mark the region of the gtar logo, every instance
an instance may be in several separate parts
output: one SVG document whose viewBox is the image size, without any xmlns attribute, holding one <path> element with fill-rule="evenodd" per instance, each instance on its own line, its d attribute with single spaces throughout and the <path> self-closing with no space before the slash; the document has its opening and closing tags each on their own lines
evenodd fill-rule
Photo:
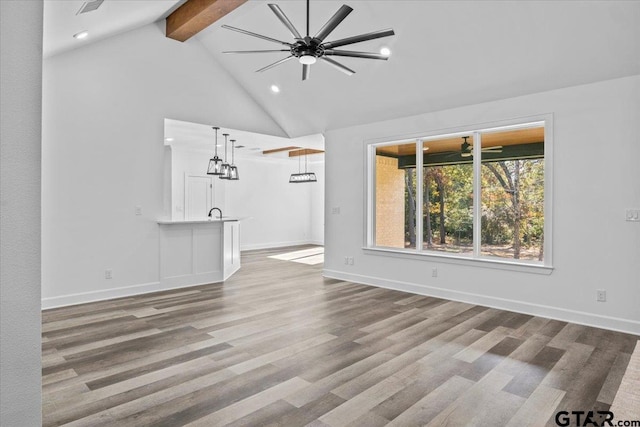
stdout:
<svg viewBox="0 0 640 427">
<path fill-rule="evenodd" d="M 555 421 L 558 426 L 565 427 L 572 425 L 585 427 L 586 426 L 602 427 L 605 426 L 615 426 L 612 422 L 614 418 L 614 414 L 609 411 L 559 411 L 555 417 Z M 602 415 L 605 418 L 598 422 L 596 419 L 600 419 Z"/>
</svg>

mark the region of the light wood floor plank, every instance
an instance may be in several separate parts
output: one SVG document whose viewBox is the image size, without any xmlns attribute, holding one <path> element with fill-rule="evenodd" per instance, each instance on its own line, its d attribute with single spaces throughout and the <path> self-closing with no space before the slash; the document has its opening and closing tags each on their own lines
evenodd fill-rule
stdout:
<svg viewBox="0 0 640 427">
<path fill-rule="evenodd" d="M 344 426 L 485 425 L 534 426 L 553 425 L 557 410 L 607 410 L 611 404 L 634 405 L 634 387 L 628 394 L 618 393 L 628 373 L 630 381 L 640 376 L 631 356 L 637 336 L 469 304 L 323 278 L 321 265 L 307 265 L 267 258 L 281 253 L 318 248 L 307 246 L 243 252 L 241 270 L 224 283 L 216 283 L 43 311 L 42 369 L 43 377 L 43 426 L 91 426 L 174 427 L 186 425 L 221 426 Z"/>
</svg>

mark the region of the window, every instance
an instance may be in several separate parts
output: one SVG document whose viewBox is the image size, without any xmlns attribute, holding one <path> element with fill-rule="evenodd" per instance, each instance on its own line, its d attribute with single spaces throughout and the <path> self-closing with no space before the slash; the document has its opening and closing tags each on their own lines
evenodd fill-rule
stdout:
<svg viewBox="0 0 640 427">
<path fill-rule="evenodd" d="M 550 266 L 549 224 L 550 203 L 546 199 L 550 187 L 546 181 L 550 163 L 545 157 L 545 147 L 549 142 L 545 132 L 550 118 L 546 120 L 439 135 L 424 136 L 407 140 L 369 144 L 368 157 L 369 173 L 368 216 L 368 248 L 455 258 Z"/>
</svg>

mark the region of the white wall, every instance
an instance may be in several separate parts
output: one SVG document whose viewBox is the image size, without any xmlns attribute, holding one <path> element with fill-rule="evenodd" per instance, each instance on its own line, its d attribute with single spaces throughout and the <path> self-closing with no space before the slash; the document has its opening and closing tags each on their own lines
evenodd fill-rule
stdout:
<svg viewBox="0 0 640 427">
<path fill-rule="evenodd" d="M 209 159 L 211 157 L 210 152 L 177 148 L 179 147 L 173 145 L 167 153 L 171 156 L 170 168 L 171 180 L 171 190 L 169 195 L 171 202 L 171 210 L 170 215 L 165 215 L 173 220 L 182 220 L 186 219 L 185 195 L 185 174 L 200 176 L 206 176 Z M 212 194 L 212 207 L 220 207 L 223 211 L 224 215 L 228 216 L 225 207 L 225 180 L 220 180 L 216 177 L 212 177 L 214 188 Z M 206 215 L 205 211 L 202 215 Z"/>
<path fill-rule="evenodd" d="M 318 180 L 316 184 L 312 184 L 311 203 L 311 241 L 316 244 L 323 245 L 324 241 L 325 215 L 324 216 L 325 206 L 325 166 L 324 161 L 320 162 L 314 162 L 309 164 L 309 170 L 315 173 Z"/>
<path fill-rule="evenodd" d="M 196 40 L 181 43 L 165 38 L 161 26 L 152 25 L 46 59 L 43 68 L 42 296 L 44 308 L 158 289 L 158 226 L 155 221 L 163 214 L 167 202 L 162 192 L 168 178 L 164 174 L 164 121 L 166 117 L 198 123 L 223 123 L 229 127 L 284 137 L 281 129 L 211 57 Z M 113 269 L 113 279 L 105 280 L 105 269 Z M 141 206 L 144 214 L 135 217 L 135 206 Z M 31 179 L 31 167 L 22 170 Z"/>
<path fill-rule="evenodd" d="M 638 169 L 640 154 L 640 76 L 625 78 L 372 124 L 326 132 L 326 237 L 325 274 L 329 276 L 465 301 L 610 328 L 640 333 L 640 223 L 625 222 L 625 208 L 640 208 L 640 183 Z M 459 265 L 423 259 L 407 259 L 365 254 L 362 249 L 364 242 L 364 140 L 435 131 L 553 112 L 554 119 L 553 140 L 553 264 L 555 268 L 551 275 L 544 275 Z M 596 289 L 607 289 L 607 303 L 596 303 Z M 344 256 L 355 256 L 355 266 L 345 266 L 342 262 Z M 433 279 L 429 273 L 432 267 L 438 267 L 438 277 Z M 332 207 L 341 207 L 340 215 L 331 214 Z"/>
<path fill-rule="evenodd" d="M 0 183 L 0 295 L 0 426 L 41 426 L 41 327 L 40 304 L 40 188 L 42 46 L 43 1 L 0 1 L 0 74 L 1 78 L 0 115 Z"/>
<path fill-rule="evenodd" d="M 314 184 L 288 184 L 290 173 L 297 172 L 298 162 L 288 159 L 236 156 L 235 163 L 239 169 L 240 181 L 227 181 L 214 178 L 214 206 L 221 208 L 225 216 L 245 218 L 241 223 L 240 234 L 242 250 L 288 246 L 318 242 L 314 235 L 322 234 L 322 230 L 318 230 L 312 219 L 314 210 L 323 211 L 322 198 L 322 185 Z M 182 149 L 172 146 L 172 199 L 173 219 L 183 219 L 184 207 L 184 174 L 204 175 L 211 153 L 192 149 Z"/>
<path fill-rule="evenodd" d="M 226 209 L 230 215 L 249 218 L 241 222 L 240 237 L 242 250 L 294 245 L 310 243 L 311 238 L 311 192 L 313 188 L 308 184 L 289 184 L 290 174 L 297 171 L 297 162 L 290 160 L 275 160 L 254 159 L 248 158 L 236 158 L 241 180 L 226 183 Z"/>
</svg>

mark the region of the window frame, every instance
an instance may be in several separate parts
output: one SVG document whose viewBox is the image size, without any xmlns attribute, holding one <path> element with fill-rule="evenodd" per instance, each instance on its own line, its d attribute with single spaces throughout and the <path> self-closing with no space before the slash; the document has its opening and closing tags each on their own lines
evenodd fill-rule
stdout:
<svg viewBox="0 0 640 427">
<path fill-rule="evenodd" d="M 440 262 L 543 274 L 550 274 L 553 269 L 552 237 L 553 165 L 553 114 L 548 114 L 538 115 L 500 121 L 418 133 L 393 137 L 370 139 L 364 141 L 365 171 L 364 241 L 363 250 L 367 254 L 434 261 Z M 396 248 L 377 246 L 375 241 L 376 219 L 375 185 L 376 181 L 376 148 L 386 146 L 416 142 L 416 236 L 422 236 L 423 197 L 423 157 L 417 154 L 422 152 L 422 144 L 426 141 L 460 136 L 473 134 L 473 242 L 473 252 L 469 254 L 452 254 L 424 249 L 422 243 L 416 244 L 416 248 Z M 482 207 L 481 186 L 481 134 L 536 127 L 544 126 L 544 221 L 543 232 L 544 236 L 542 261 L 501 258 L 481 255 L 481 211 Z"/>
</svg>

